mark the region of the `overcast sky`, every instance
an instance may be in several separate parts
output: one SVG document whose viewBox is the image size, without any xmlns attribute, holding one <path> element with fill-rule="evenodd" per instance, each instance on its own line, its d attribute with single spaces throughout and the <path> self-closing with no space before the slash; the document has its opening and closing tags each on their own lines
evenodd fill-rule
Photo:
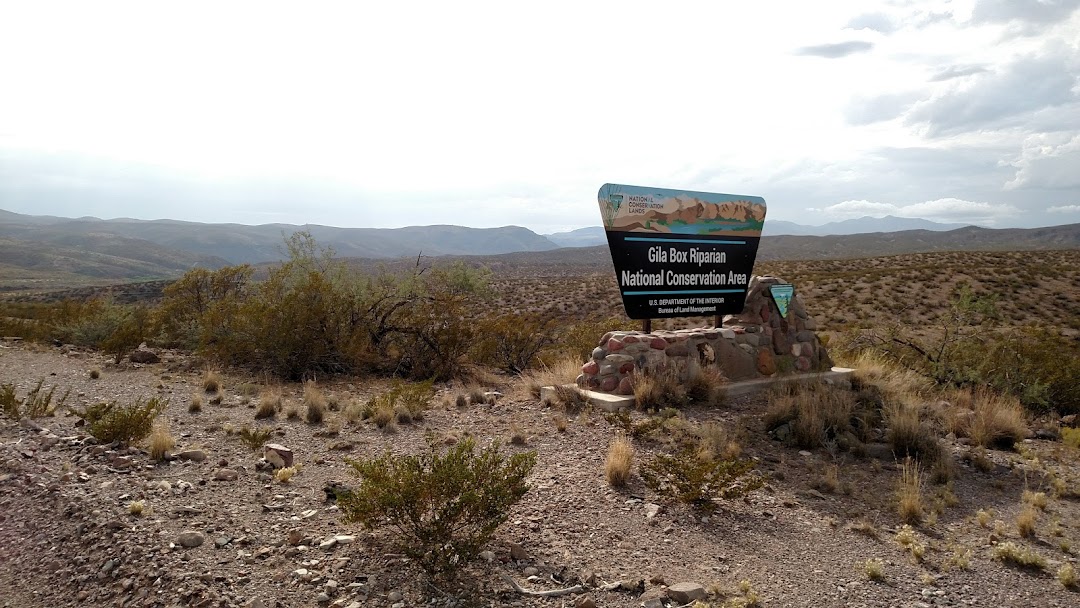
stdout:
<svg viewBox="0 0 1080 608">
<path fill-rule="evenodd" d="M 1080 0 L 690 2 L 491 2 L 153 2 L 69 2 L 0 0 L 0 209 L 31 214 L 376 227 L 449 223 L 481 227 L 521 224 L 542 233 L 600 224 L 595 192 L 607 182 L 765 196 L 769 218 L 816 224 L 866 215 L 898 215 L 999 227 L 1080 223 Z"/>
</svg>

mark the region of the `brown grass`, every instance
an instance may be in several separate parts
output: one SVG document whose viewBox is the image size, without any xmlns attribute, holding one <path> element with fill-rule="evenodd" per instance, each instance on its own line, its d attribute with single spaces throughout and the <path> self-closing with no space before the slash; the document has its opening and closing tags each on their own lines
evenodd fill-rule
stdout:
<svg viewBox="0 0 1080 608">
<path fill-rule="evenodd" d="M 909 460 L 903 464 L 898 490 L 898 514 L 902 522 L 909 524 L 917 524 L 922 521 L 924 514 L 924 508 L 922 495 L 920 469 L 918 462 Z"/>
<path fill-rule="evenodd" d="M 171 434 L 167 425 L 162 422 L 156 422 L 154 426 L 149 438 L 150 450 L 150 455 L 153 460 L 161 461 L 175 445 L 175 440 Z"/>
<path fill-rule="evenodd" d="M 1030 537 L 1034 535 L 1038 519 L 1038 510 L 1033 506 L 1027 503 L 1021 510 L 1016 519 L 1016 523 L 1017 531 L 1021 537 Z"/>
<path fill-rule="evenodd" d="M 849 390 L 821 383 L 803 383 L 789 385 L 769 395 L 769 403 L 764 416 L 766 428 L 775 429 L 786 423 L 790 425 L 791 441 L 799 447 L 816 448 L 851 431 L 851 422 L 856 405 L 854 394 Z"/>
<path fill-rule="evenodd" d="M 327 408 L 327 399 L 315 383 L 309 381 L 304 388 L 303 400 L 306 407 L 305 420 L 311 424 L 319 424 L 323 421 Z"/>
<path fill-rule="evenodd" d="M 189 413 L 197 413 L 202 411 L 203 403 L 203 399 L 201 395 L 196 394 L 192 396 L 188 408 Z"/>
<path fill-rule="evenodd" d="M 203 388 L 206 393 L 215 393 L 221 390 L 222 384 L 222 376 L 216 371 L 212 370 L 208 370 L 204 373 L 203 380 Z"/>
<path fill-rule="evenodd" d="M 274 418 L 278 411 L 282 410 L 282 392 L 278 389 L 265 389 L 260 396 L 259 404 L 256 410 L 255 419 L 265 419 Z"/>
<path fill-rule="evenodd" d="M 552 419 L 557 431 L 561 433 L 566 433 L 568 426 L 568 420 L 565 415 L 559 414 L 555 414 Z"/>
<path fill-rule="evenodd" d="M 553 360 L 549 366 L 541 364 L 538 368 L 526 370 L 520 377 L 521 385 L 526 393 L 535 398 L 539 397 L 541 388 L 549 386 L 557 386 L 574 383 L 581 370 L 582 362 L 573 357 L 566 356 Z"/>
<path fill-rule="evenodd" d="M 628 438 L 620 434 L 611 443 L 605 463 L 605 476 L 609 484 L 615 487 L 624 486 L 629 479 L 634 452 L 634 447 Z"/>
<path fill-rule="evenodd" d="M 975 444 L 984 447 L 1010 449 L 1028 435 L 1028 429 L 1022 407 L 1018 399 L 997 394 L 981 388 L 973 394 L 972 404 L 973 408 L 967 433 Z"/>
</svg>

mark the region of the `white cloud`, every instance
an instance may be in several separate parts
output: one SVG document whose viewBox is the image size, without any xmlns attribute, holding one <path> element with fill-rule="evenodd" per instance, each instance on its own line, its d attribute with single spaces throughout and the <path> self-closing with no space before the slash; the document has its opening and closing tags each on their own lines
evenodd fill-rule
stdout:
<svg viewBox="0 0 1080 608">
<path fill-rule="evenodd" d="M 1064 214 L 1075 213 L 1080 213 L 1080 205 L 1072 204 L 1074 205 L 1070 205 L 1052 206 L 1047 208 L 1047 212 L 1052 213 L 1060 213 Z"/>
<path fill-rule="evenodd" d="M 1080 187 L 1080 134 L 1076 135 L 1068 133 L 1046 133 L 1031 136 L 1025 139 L 1019 157 L 1011 164 L 1017 168 L 1015 178 L 1005 184 L 1005 189 L 1017 189 L 1023 187 L 1062 188 L 1073 188 Z"/>
<path fill-rule="evenodd" d="M 1000 224 L 1019 214 L 1019 209 L 1012 205 L 970 201 L 953 198 L 940 199 L 904 205 L 863 200 L 846 201 L 814 210 L 823 214 L 830 221 L 857 218 L 866 216 L 879 217 L 888 215 L 900 217 L 929 219 L 945 223 L 972 223 L 992 226 Z"/>
</svg>

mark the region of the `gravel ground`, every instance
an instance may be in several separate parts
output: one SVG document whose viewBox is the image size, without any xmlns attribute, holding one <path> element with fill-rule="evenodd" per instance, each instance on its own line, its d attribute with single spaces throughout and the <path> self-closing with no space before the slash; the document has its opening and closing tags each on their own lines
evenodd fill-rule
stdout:
<svg viewBox="0 0 1080 608">
<path fill-rule="evenodd" d="M 318 426 L 280 416 L 257 424 L 276 430 L 272 441 L 291 447 L 304 470 L 286 485 L 256 468 L 258 457 L 224 429 L 256 425 L 253 408 L 259 400 L 240 394 L 253 379 L 224 375 L 222 402 L 189 414 L 191 395 L 204 395 L 201 371 L 182 355 L 163 352 L 163 363 L 113 365 L 99 354 L 0 342 L 0 382 L 14 383 L 20 396 L 40 380 L 72 393 L 56 417 L 37 419 L 39 426 L 0 421 L 0 606 L 399 606 L 675 606 L 669 585 L 693 581 L 711 591 L 714 606 L 747 600 L 739 581 L 748 581 L 763 606 L 1077 606 L 1080 594 L 1062 588 L 1053 574 L 1080 549 L 1077 451 L 1054 441 L 1028 440 L 1018 453 L 992 452 L 993 469 L 983 473 L 962 463 L 968 447 L 950 442 L 959 464 L 951 488 L 925 484 L 926 503 L 942 503 L 941 513 L 914 533 L 927 552 L 919 563 L 894 539 L 898 524 L 894 496 L 899 467 L 884 445 L 872 445 L 866 458 L 786 448 L 761 432 L 762 398 L 745 399 L 719 408 L 685 410 L 689 421 L 721 421 L 738 434 L 745 451 L 769 477 L 767 486 L 706 516 L 654 494 L 635 473 L 627 487 L 614 490 L 604 482 L 603 464 L 614 429 L 598 411 L 573 417 L 565 433 L 555 429 L 553 408 L 523 396 L 507 380 L 496 403 L 458 408 L 436 402 L 423 421 L 386 433 L 369 423 L 342 424 L 340 411 Z M 461 574 L 463 589 L 450 596 L 426 583 L 421 571 L 396 552 L 388 534 L 345 523 L 323 490 L 330 481 L 354 483 L 343 457 L 419 451 L 429 434 L 438 438 L 473 436 L 482 444 L 497 438 L 507 450 L 537 450 L 538 462 L 529 479 L 531 489 L 496 535 L 487 557 Z M 143 450 L 86 445 L 86 431 L 66 409 L 106 400 L 128 401 L 157 395 L 170 398 L 165 417 L 178 442 L 172 453 L 202 448 L 208 459 L 154 464 Z M 1073 498 L 1051 498 L 1031 538 L 1019 538 L 1014 524 L 1024 487 L 1047 490 L 1048 473 L 1067 482 Z M 990 558 L 992 545 L 1007 540 L 1035 550 L 1049 562 L 1043 572 L 1012 568 Z M 386 387 L 386 382 L 351 379 L 321 383 L 324 393 L 340 401 L 364 400 Z M 537 591 L 585 584 L 585 592 L 550 598 L 530 597 L 515 591 L 501 576 Z M 842 488 L 832 493 L 820 483 L 824 470 L 835 464 Z M 873 557 L 883 561 L 884 579 L 871 581 L 863 565 Z M 283 386 L 288 402 L 300 403 L 302 387 Z M 637 464 L 661 446 L 638 444 Z M 526 433 L 526 445 L 509 445 L 512 428 Z M 128 504 L 143 500 L 148 513 L 131 516 Z M 979 509 L 993 513 L 985 528 L 975 520 Z M 179 541 L 202 537 L 201 545 L 186 549 Z M 347 537 L 325 549 L 318 545 L 335 536 Z M 866 523 L 871 535 L 851 529 L 856 522 Z M 957 556 L 967 554 L 967 569 L 956 566 Z"/>
</svg>

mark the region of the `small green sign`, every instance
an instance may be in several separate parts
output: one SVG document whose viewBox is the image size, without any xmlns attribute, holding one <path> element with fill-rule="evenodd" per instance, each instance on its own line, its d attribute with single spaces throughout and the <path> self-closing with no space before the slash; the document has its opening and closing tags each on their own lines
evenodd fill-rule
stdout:
<svg viewBox="0 0 1080 608">
<path fill-rule="evenodd" d="M 794 293 L 794 286 L 791 284 L 776 284 L 770 286 L 770 293 L 779 310 L 781 317 L 786 318 L 788 314 L 788 309 Z"/>
</svg>

